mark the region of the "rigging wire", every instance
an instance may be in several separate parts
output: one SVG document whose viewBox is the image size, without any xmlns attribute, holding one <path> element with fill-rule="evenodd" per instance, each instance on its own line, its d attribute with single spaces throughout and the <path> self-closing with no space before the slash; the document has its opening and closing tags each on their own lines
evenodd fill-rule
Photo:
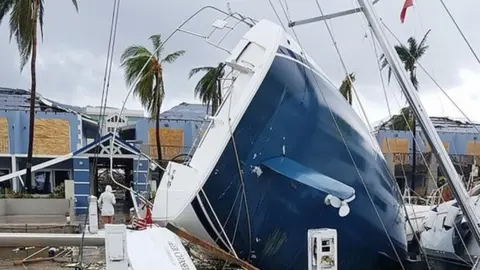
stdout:
<svg viewBox="0 0 480 270">
<path fill-rule="evenodd" d="M 460 27 L 457 23 L 455 19 L 446 5 L 443 0 L 440 0 L 440 2 L 447 13 L 457 29 L 460 34 L 467 45 L 469 49 L 474 56 L 477 62 L 480 64 L 480 59 L 473 48 L 468 40 L 464 34 Z"/>
<path fill-rule="evenodd" d="M 414 138 L 413 135 L 412 128 L 408 122 L 408 121 L 404 114 L 401 115 L 406 123 L 408 131 L 412 136 L 413 140 L 418 144 L 419 144 L 418 138 Z M 435 178 L 429 166 L 426 166 L 427 172 L 430 176 L 435 185 L 439 190 L 438 183 L 434 181 Z M 460 238 L 461 242 L 472 262 L 473 264 L 473 260 L 467 248 L 466 244 L 462 238 Z M 428 164 L 426 158 L 423 154 L 424 153 L 420 153 L 422 160 L 425 164 Z M 396 102 L 399 107 L 401 105 L 400 104 L 399 100 L 393 91 L 393 95 Z M 468 264 L 469 263 L 459 256 L 455 254 L 453 254 L 461 260 Z M 452 224 L 454 225 L 455 229 L 459 234 L 459 230 L 456 224 Z M 441 196 L 440 199 L 441 203 L 445 202 L 445 201 Z M 406 180 L 406 174 L 404 177 L 405 177 Z M 405 169 L 404 172 L 405 174 Z"/>
<path fill-rule="evenodd" d="M 430 73 L 424 67 L 417 59 L 416 63 L 429 78 L 441 91 L 462 115 L 472 126 L 479 134 L 480 130 L 477 125 L 473 124 L 474 123 L 467 115 L 456 103 L 450 96 L 446 91 Z M 380 20 L 381 22 L 385 28 L 399 44 L 403 44 L 399 39 L 385 23 L 381 18 Z M 408 50 L 409 55 L 413 58 L 413 56 Z"/>
<path fill-rule="evenodd" d="M 415 231 L 415 230 L 408 214 L 408 210 L 407 209 L 399 186 L 395 178 L 394 171 L 392 175 L 392 173 L 386 164 L 385 164 L 388 173 L 389 173 L 390 177 L 395 185 L 397 189 L 398 194 L 402 197 L 401 204 L 403 207 L 406 217 L 406 219 L 409 225 L 413 235 L 415 239 L 420 245 L 421 250 L 421 254 L 424 255 L 428 270 L 431 269 L 428 260 L 427 254 L 422 244 L 421 240 Z M 378 69 L 382 87 L 390 119 L 392 118 L 392 114 L 388 99 L 384 80 L 379 61 L 376 61 Z M 378 51 L 372 29 L 370 28 L 371 33 L 370 34 L 373 45 L 373 49 L 375 54 L 375 60 L 379 59 Z M 403 175 L 405 183 L 407 179 L 406 172 L 403 162 L 401 162 L 401 166 Z M 387 142 L 387 147 L 390 153 L 392 153 L 388 139 Z M 414 208 L 412 204 L 412 209 L 414 214 L 416 216 Z M 416 219 L 416 223 L 418 227 L 418 222 Z M 395 137 L 395 141 L 397 141 L 397 137 Z"/>
<path fill-rule="evenodd" d="M 458 106 L 450 97 L 446 92 L 430 74 L 421 64 L 417 59 L 416 62 L 418 65 L 437 86 L 447 97 L 452 103 L 462 114 L 471 124 L 472 122 L 464 112 Z M 380 20 L 385 28 L 394 38 L 398 43 L 403 44 L 398 38 L 383 21 L 381 18 Z M 460 238 L 461 242 L 467 253 L 473 264 L 474 261 L 466 245 L 466 244 L 462 238 Z M 431 176 L 432 182 L 434 179 L 433 174 L 428 166 L 426 166 L 428 172 Z M 407 126 L 411 133 L 411 128 L 407 120 L 403 114 L 402 114 L 407 124 Z M 422 158 L 425 164 L 428 164 L 422 152 L 421 154 Z M 477 126 L 473 125 L 474 128 L 480 133 Z M 454 224 L 456 231 L 459 232 L 458 227 Z M 436 185 L 438 190 L 438 183 L 434 181 L 435 187 Z M 408 52 L 412 58 L 414 56 L 408 51 Z M 441 201 L 445 202 L 443 198 L 441 196 Z M 464 261 L 462 258 L 455 254 L 459 258 Z M 394 93 L 395 100 L 396 97 Z"/>
<path fill-rule="evenodd" d="M 163 41 L 163 45 L 167 43 L 171 38 L 176 33 L 181 30 L 181 28 L 193 18 L 200 13 L 206 9 L 213 9 L 213 10 L 228 16 L 227 18 L 233 18 L 240 22 L 245 24 L 251 27 L 251 24 L 246 21 L 249 20 L 255 23 L 255 21 L 249 17 L 245 17 L 237 13 L 230 14 L 223 11 L 215 7 L 211 6 L 205 6 L 195 12 L 189 17 L 185 20 Z M 141 75 L 139 74 L 135 79 L 126 96 L 122 104 L 121 110 L 119 114 L 121 116 L 125 108 L 126 103 L 132 93 L 134 88 L 141 79 Z M 161 47 L 159 47 L 154 50 L 152 54 L 146 62 L 142 67 L 140 73 L 141 74 L 145 69 L 152 58 Z M 113 145 L 115 138 L 110 142 L 110 167 L 114 166 L 113 165 Z M 145 154 L 140 153 L 152 163 L 165 172 L 165 169 L 154 160 Z M 114 130 L 114 134 L 116 134 L 118 128 L 119 122 L 120 117 L 116 122 Z M 168 190 L 170 186 L 171 180 L 167 184 L 167 212 L 168 210 Z M 121 184 L 115 181 L 112 176 L 112 179 L 116 184 L 125 189 L 129 189 Z M 130 190 L 134 193 L 141 198 L 143 198 L 141 195 L 131 189 Z M 144 199 L 145 203 L 149 203 L 151 204 L 148 200 Z M 249 231 L 251 232 L 250 222 L 249 225 Z M 246 202 L 247 212 L 248 214 L 248 206 Z M 216 214 L 213 210 L 213 213 L 216 217 Z M 208 126 L 210 127 L 212 123 Z M 220 227 L 222 225 L 219 223 Z M 226 235 L 226 236 L 228 240 L 228 236 Z M 251 236 L 250 241 L 251 243 Z"/>
<path fill-rule="evenodd" d="M 379 57 L 378 51 L 375 40 L 373 31 L 370 27 L 370 35 L 371 39 L 367 39 L 372 42 L 369 43 L 375 54 L 376 65 L 378 69 L 382 87 L 383 92 L 390 120 L 392 118 L 392 114 L 384 80 L 380 64 L 377 60 Z M 406 219 L 416 241 L 421 244 L 421 240 L 415 232 L 415 230 L 408 215 L 408 211 L 402 195 L 400 187 L 397 182 L 394 173 L 391 172 L 390 169 L 386 163 L 383 163 L 392 181 L 396 188 L 397 193 L 401 199 L 401 204 L 405 213 Z M 360 17 L 360 14 L 357 13 L 355 17 L 358 19 L 360 25 L 365 33 L 365 37 L 369 37 L 367 31 L 363 24 L 363 22 Z M 427 254 L 422 245 L 421 246 L 421 254 L 424 255 L 428 269 L 431 269 L 428 260 Z M 401 167 L 404 179 L 405 183 L 407 179 L 406 170 L 404 165 L 401 161 Z M 387 139 L 387 147 L 390 153 L 392 153 L 389 141 Z M 412 204 L 412 209 L 415 216 L 415 210 Z M 352 7 L 356 8 L 354 2 L 352 2 Z M 398 137 L 395 137 L 395 141 L 397 142 Z M 415 221 L 418 227 L 418 220 Z M 393 155 L 392 157 L 392 163 L 393 161 Z"/>
<path fill-rule="evenodd" d="M 100 136 L 105 120 L 106 108 L 111 70 L 113 59 L 113 49 L 115 42 L 116 31 L 117 29 L 120 0 L 114 0 L 112 11 L 111 23 L 110 28 L 108 47 L 107 56 L 105 67 L 103 82 L 101 102 L 100 109 L 100 121 L 98 125 L 98 131 L 96 140 L 99 140 Z M 89 216 L 90 207 L 87 205 L 87 214 L 85 218 L 79 251 L 77 259 L 78 266 L 83 269 L 83 260 L 84 256 L 83 252 L 84 240 L 86 232 L 86 227 Z M 96 171 L 97 173 L 98 156 L 100 148 L 96 146 L 93 161 L 94 161 L 92 170 L 95 172 L 94 178 L 97 178 Z"/>
<path fill-rule="evenodd" d="M 339 125 L 331 108 L 328 103 L 326 98 L 322 91 L 318 91 L 327 105 L 329 111 L 336 128 L 347 151 L 354 167 L 365 189 L 367 196 L 371 203 L 385 233 L 396 256 L 403 270 L 405 270 L 405 267 L 399 254 L 398 253 L 393 241 L 387 231 L 386 226 L 382 219 L 378 210 L 374 202 L 371 194 L 364 180 L 359 168 L 347 143 L 343 133 L 341 130 Z M 309 70 L 312 74 L 316 84 L 320 89 L 320 86 L 316 77 L 316 72 L 310 67 L 304 64 L 305 70 Z M 293 32 L 302 53 L 305 52 L 298 37 L 293 27 L 291 32 Z M 284 8 L 285 14 L 286 12 Z M 288 20 L 288 14 L 287 17 Z"/>
<path fill-rule="evenodd" d="M 277 11 L 272 2 L 272 0 L 268 0 L 269 3 L 271 7 L 274 12 L 277 19 L 284 30 L 286 33 L 287 31 L 287 30 L 284 25 L 278 13 L 277 12 Z"/>
<path fill-rule="evenodd" d="M 235 156 L 237 167 L 238 172 L 242 190 L 245 208 L 248 229 L 249 239 L 249 248 L 248 257 L 250 257 L 252 250 L 252 233 L 250 215 L 246 193 L 245 187 L 245 183 L 243 177 L 243 171 L 241 168 L 241 164 L 238 152 L 234 133 L 232 129 L 231 112 L 232 98 L 232 94 L 229 95 L 230 100 L 228 110 L 228 123 L 229 131 Z M 239 211 L 237 220 L 237 224 L 239 222 L 240 210 Z M 233 242 L 235 239 L 235 234 L 232 240 Z M 240 202 L 239 207 L 242 206 Z M 236 228 L 235 231 L 236 233 Z"/>
<path fill-rule="evenodd" d="M 472 263 L 474 263 L 473 259 L 470 253 L 464 240 L 460 237 L 460 238 L 462 245 L 465 249 Z M 435 178 L 429 166 L 426 166 L 427 172 L 430 176 L 435 185 L 439 190 L 438 183 L 434 181 Z M 412 129 L 407 119 L 404 114 L 402 114 L 403 118 L 407 125 L 408 131 L 412 134 L 413 134 Z M 426 164 L 428 164 L 426 159 L 422 152 L 421 154 L 420 152 L 423 162 Z M 460 232 L 456 224 L 454 222 L 453 226 L 459 235 L 460 235 Z M 394 92 L 393 94 L 394 98 L 398 106 L 400 103 L 395 94 Z M 454 254 L 454 255 L 467 264 L 469 263 L 466 261 L 461 257 L 456 254 Z M 442 196 L 440 199 L 441 203 L 445 202 L 445 201 Z M 418 139 L 412 137 L 418 145 Z"/>
<path fill-rule="evenodd" d="M 341 63 L 342 67 L 349 82 L 356 97 L 363 115 L 367 123 L 369 129 L 369 133 L 372 134 L 373 132 L 373 128 L 371 124 L 364 108 L 361 101 L 355 86 L 350 76 L 350 74 L 346 66 L 346 64 L 341 54 L 337 43 L 333 34 L 333 30 L 328 24 L 327 20 L 323 21 L 331 39 L 334 47 Z M 314 0 L 316 4 L 321 15 L 321 16 L 325 16 L 322 8 L 318 0 Z M 370 137 L 373 139 L 372 135 Z"/>
<path fill-rule="evenodd" d="M 418 139 L 413 136 L 412 128 L 409 123 L 405 115 L 402 112 L 402 116 L 407 125 L 408 133 L 409 131 L 412 136 L 413 140 L 419 145 L 420 145 Z M 438 184 L 434 179 L 436 179 L 435 178 L 429 166 L 426 166 L 427 172 L 430 176 L 430 177 L 434 184 L 437 188 L 437 190 L 439 189 Z M 472 262 L 473 264 L 473 260 L 471 255 L 467 248 L 466 244 L 463 239 L 460 239 L 464 248 L 465 248 L 467 254 Z M 426 157 L 421 153 L 420 153 L 422 160 L 424 164 L 428 164 Z M 393 95 L 396 102 L 398 106 L 401 106 L 399 101 L 396 96 L 394 92 L 393 91 Z M 402 162 L 402 169 L 404 174 L 404 178 L 407 179 L 405 171 L 405 169 Z M 469 263 L 459 256 L 455 254 L 458 258 L 468 264 Z M 456 224 L 454 224 L 455 229 L 458 233 L 460 231 L 459 230 Z M 445 202 L 443 198 L 441 197 L 440 196 L 441 202 Z M 398 39 L 396 40 L 400 43 Z M 412 207 L 413 209 L 413 204 Z M 414 214 L 415 216 L 415 211 Z M 413 227 L 412 230 L 413 232 Z"/>
</svg>

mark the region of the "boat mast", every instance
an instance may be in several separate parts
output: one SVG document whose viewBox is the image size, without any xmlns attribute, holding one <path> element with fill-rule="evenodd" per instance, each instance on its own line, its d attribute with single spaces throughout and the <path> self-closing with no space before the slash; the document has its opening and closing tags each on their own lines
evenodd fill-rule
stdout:
<svg viewBox="0 0 480 270">
<path fill-rule="evenodd" d="M 408 101 L 425 134 L 427 140 L 431 147 L 433 152 L 436 156 L 443 171 L 447 175 L 446 179 L 452 189 L 453 193 L 467 220 L 470 228 L 479 246 L 480 246 L 480 225 L 479 220 L 470 204 L 468 195 L 443 144 L 430 119 L 422 105 L 420 100 L 406 72 L 402 67 L 399 57 L 393 50 L 393 48 L 389 43 L 379 20 L 374 12 L 372 3 L 368 0 L 357 0 L 379 44 L 382 49 L 391 69 Z"/>
</svg>

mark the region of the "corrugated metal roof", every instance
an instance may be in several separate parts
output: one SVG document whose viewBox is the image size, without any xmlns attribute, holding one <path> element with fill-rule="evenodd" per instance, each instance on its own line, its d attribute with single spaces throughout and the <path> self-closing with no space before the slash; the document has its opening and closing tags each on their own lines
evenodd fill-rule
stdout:
<svg viewBox="0 0 480 270">
<path fill-rule="evenodd" d="M 480 124 L 475 123 L 471 123 L 465 120 L 459 120 L 448 117 L 429 117 L 435 127 L 438 131 L 449 132 L 479 133 L 476 129 L 480 130 Z M 376 128 L 377 131 L 384 130 L 390 130 L 389 125 L 393 119 L 389 119 L 388 121 L 379 124 Z M 418 121 L 416 123 L 418 128 L 420 128 Z"/>
<path fill-rule="evenodd" d="M 9 111 L 28 111 L 30 107 L 30 91 L 22 89 L 16 89 L 10 88 L 0 87 L 0 110 Z M 41 95 L 37 93 L 36 95 L 35 108 L 36 111 L 54 112 L 66 112 L 78 114 L 81 114 L 83 118 L 92 119 L 86 115 L 84 115 L 81 107 L 73 106 L 61 103 L 45 98 Z"/>
<path fill-rule="evenodd" d="M 207 106 L 200 104 L 190 104 L 184 102 L 160 114 L 162 119 L 181 120 L 186 120 L 203 121 L 207 113 Z"/>
</svg>

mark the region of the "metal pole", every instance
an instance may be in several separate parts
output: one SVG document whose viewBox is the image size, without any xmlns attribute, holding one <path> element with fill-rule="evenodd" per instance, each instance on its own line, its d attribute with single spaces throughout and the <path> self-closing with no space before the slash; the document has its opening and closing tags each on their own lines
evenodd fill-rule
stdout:
<svg viewBox="0 0 480 270">
<path fill-rule="evenodd" d="M 45 233 L 0 233 L 0 247 L 17 247 L 40 246 L 81 246 L 82 240 L 82 234 L 67 234 Z M 101 234 L 88 234 L 88 233 L 84 235 L 83 243 L 84 246 L 103 246 L 105 243 L 105 235 Z"/>
<path fill-rule="evenodd" d="M 370 0 L 357 0 L 378 41 L 393 72 L 400 86 L 416 116 L 420 125 L 425 133 L 426 138 L 432 148 L 432 152 L 436 155 L 442 169 L 447 174 L 447 180 L 452 189 L 454 195 L 468 221 L 469 226 L 479 246 L 480 246 L 480 231 L 478 218 L 470 205 L 468 196 L 466 191 L 445 148 L 444 148 L 440 138 L 421 103 L 420 99 L 417 95 L 414 87 L 403 68 L 398 56 L 393 50 L 387 39 L 386 35 L 379 20 L 375 14 Z"/>
</svg>

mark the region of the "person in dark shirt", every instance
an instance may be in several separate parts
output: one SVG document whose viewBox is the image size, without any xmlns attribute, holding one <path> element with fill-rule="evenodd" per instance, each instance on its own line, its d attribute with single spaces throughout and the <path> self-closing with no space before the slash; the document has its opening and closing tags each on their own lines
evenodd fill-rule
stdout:
<svg viewBox="0 0 480 270">
<path fill-rule="evenodd" d="M 129 224 L 131 223 L 131 219 L 130 210 L 134 205 L 133 204 L 133 198 L 132 198 L 130 190 L 125 190 L 125 198 L 124 202 L 123 211 L 125 219 L 125 224 Z M 134 188 L 133 185 L 132 173 L 129 177 L 128 186 L 132 189 Z"/>
</svg>

